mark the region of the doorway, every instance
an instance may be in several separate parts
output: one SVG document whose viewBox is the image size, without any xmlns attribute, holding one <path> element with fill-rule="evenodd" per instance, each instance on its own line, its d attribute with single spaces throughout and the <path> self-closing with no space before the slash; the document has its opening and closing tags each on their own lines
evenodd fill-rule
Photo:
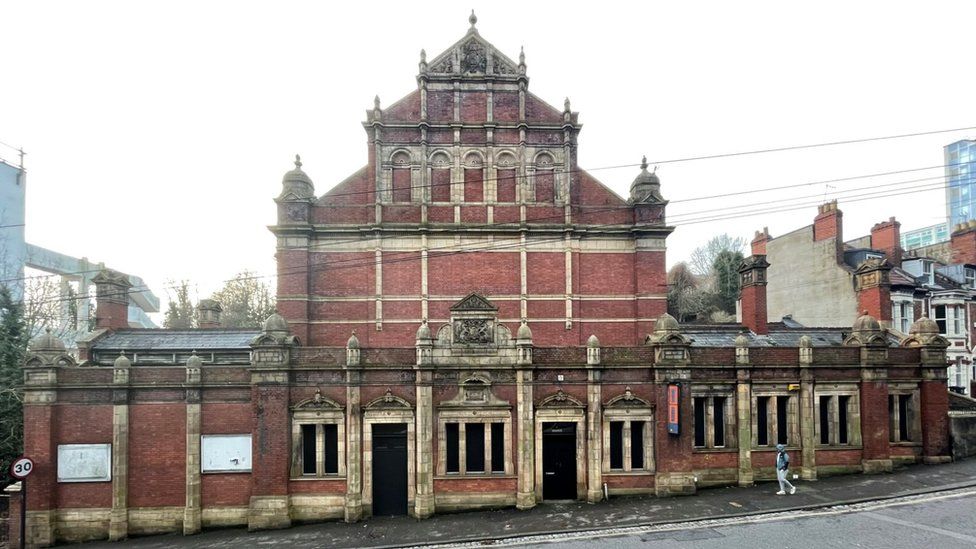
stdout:
<svg viewBox="0 0 976 549">
<path fill-rule="evenodd" d="M 407 427 L 406 423 L 385 424 L 373 423 L 372 427 L 372 494 L 373 498 L 372 512 L 373 516 L 407 515 L 407 480 L 408 476 L 407 465 Z"/>
<path fill-rule="evenodd" d="M 577 499 L 577 481 L 576 422 L 543 422 L 542 446 L 543 500 Z"/>
</svg>

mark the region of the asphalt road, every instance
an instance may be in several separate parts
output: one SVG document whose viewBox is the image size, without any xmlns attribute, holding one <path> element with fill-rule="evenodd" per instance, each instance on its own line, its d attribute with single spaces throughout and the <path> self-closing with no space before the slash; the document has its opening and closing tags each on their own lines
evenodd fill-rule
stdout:
<svg viewBox="0 0 976 549">
<path fill-rule="evenodd" d="M 701 521 L 684 526 L 613 530 L 598 534 L 571 534 L 509 540 L 504 546 L 534 547 L 538 549 L 599 547 L 603 549 L 637 547 L 644 549 L 664 548 L 717 549 L 743 548 L 758 549 L 842 548 L 854 547 L 896 549 L 940 548 L 976 548 L 976 490 L 966 489 L 957 491 L 818 510 L 713 521 Z"/>
</svg>

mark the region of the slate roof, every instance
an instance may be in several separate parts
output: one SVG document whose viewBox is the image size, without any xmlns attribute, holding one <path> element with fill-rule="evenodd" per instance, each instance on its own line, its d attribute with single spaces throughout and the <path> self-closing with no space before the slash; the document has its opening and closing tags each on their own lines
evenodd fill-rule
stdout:
<svg viewBox="0 0 976 549">
<path fill-rule="evenodd" d="M 193 329 L 179 330 L 157 329 L 139 329 L 119 330 L 95 341 L 92 347 L 95 350 L 124 350 L 128 351 L 147 350 L 231 350 L 236 349 L 249 350 L 251 340 L 261 333 L 260 329 L 219 329 Z"/>
</svg>

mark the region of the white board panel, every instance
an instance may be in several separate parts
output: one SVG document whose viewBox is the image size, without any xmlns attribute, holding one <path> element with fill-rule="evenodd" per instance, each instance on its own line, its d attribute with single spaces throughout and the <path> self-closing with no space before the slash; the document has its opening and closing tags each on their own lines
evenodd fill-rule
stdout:
<svg viewBox="0 0 976 549">
<path fill-rule="evenodd" d="M 251 434 L 241 434 L 239 435 L 201 435 L 201 472 L 249 472 L 251 468 Z"/>
<path fill-rule="evenodd" d="M 111 444 L 67 444 L 58 446 L 58 453 L 57 472 L 58 482 L 102 482 L 111 480 Z"/>
</svg>

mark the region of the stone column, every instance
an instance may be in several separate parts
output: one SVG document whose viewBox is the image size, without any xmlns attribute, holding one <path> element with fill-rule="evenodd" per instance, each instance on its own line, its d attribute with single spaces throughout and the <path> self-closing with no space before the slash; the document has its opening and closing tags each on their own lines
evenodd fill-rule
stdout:
<svg viewBox="0 0 976 549">
<path fill-rule="evenodd" d="M 517 434 L 518 462 L 518 484 L 516 504 L 518 509 L 528 509 L 536 506 L 535 489 L 535 439 L 533 373 L 531 365 L 520 366 L 516 372 L 517 394 L 517 420 L 516 424 Z"/>
<path fill-rule="evenodd" d="M 360 367 L 360 357 L 357 340 L 354 334 L 349 341 L 355 343 L 355 347 L 350 349 L 347 343 L 346 378 L 346 434 L 347 438 L 346 455 L 347 463 L 346 470 L 347 484 L 344 517 L 346 522 L 356 522 L 362 519 L 363 514 L 362 501 L 362 420 L 360 387 L 362 380 L 362 373 Z"/>
<path fill-rule="evenodd" d="M 593 366 L 588 366 L 587 403 L 587 423 L 586 427 L 587 439 L 587 494 L 586 499 L 588 503 L 595 503 L 601 501 L 603 496 L 602 487 L 602 398 L 601 371 Z"/>
<path fill-rule="evenodd" d="M 435 509 L 434 490 L 433 416 L 432 388 L 433 372 L 431 368 L 423 366 L 417 366 L 416 377 L 416 479 L 415 518 L 428 518 L 433 515 Z"/>
<path fill-rule="evenodd" d="M 186 471 L 185 504 L 183 524 L 183 535 L 192 535 L 200 532 L 201 528 L 201 421 L 202 417 L 201 404 L 201 374 L 202 362 L 195 351 L 186 362 Z"/>
<path fill-rule="evenodd" d="M 751 371 L 747 368 L 739 368 L 737 372 L 736 399 L 737 423 L 738 429 L 737 433 L 739 461 L 738 466 L 738 485 L 743 486 L 751 486 L 754 482 L 754 475 L 751 457 L 752 435 Z"/>
<path fill-rule="evenodd" d="M 799 413 L 801 448 L 801 478 L 808 481 L 817 480 L 816 453 L 816 446 L 817 442 L 815 428 L 816 421 L 815 410 L 814 380 L 813 371 L 808 367 L 812 361 L 812 348 L 800 347 L 800 390 Z"/>
<path fill-rule="evenodd" d="M 128 487 L 127 482 L 129 415 L 128 403 L 129 397 L 128 389 L 130 362 L 124 353 L 114 361 L 112 400 L 113 407 L 112 474 L 112 506 L 110 514 L 109 533 L 109 540 L 114 541 L 125 539 L 128 533 L 128 516 L 127 501 Z"/>
<path fill-rule="evenodd" d="M 656 419 L 655 443 L 657 471 L 655 479 L 655 492 L 659 497 L 677 495 L 693 495 L 696 491 L 692 459 L 694 439 L 694 414 L 691 393 L 690 347 L 691 342 L 680 333 L 680 324 L 671 316 L 665 312 L 656 320 L 654 331 L 649 338 L 654 349 L 653 373 L 655 385 Z M 678 416 L 678 434 L 668 432 L 668 387 L 672 383 L 679 387 Z"/>
<path fill-rule="evenodd" d="M 357 370 L 348 370 L 346 395 L 347 399 L 346 427 L 347 443 L 347 466 L 346 470 L 347 478 L 347 484 L 345 510 L 345 522 L 358 522 L 362 517 L 362 421 L 360 387 L 361 379 L 361 372 Z"/>
</svg>

